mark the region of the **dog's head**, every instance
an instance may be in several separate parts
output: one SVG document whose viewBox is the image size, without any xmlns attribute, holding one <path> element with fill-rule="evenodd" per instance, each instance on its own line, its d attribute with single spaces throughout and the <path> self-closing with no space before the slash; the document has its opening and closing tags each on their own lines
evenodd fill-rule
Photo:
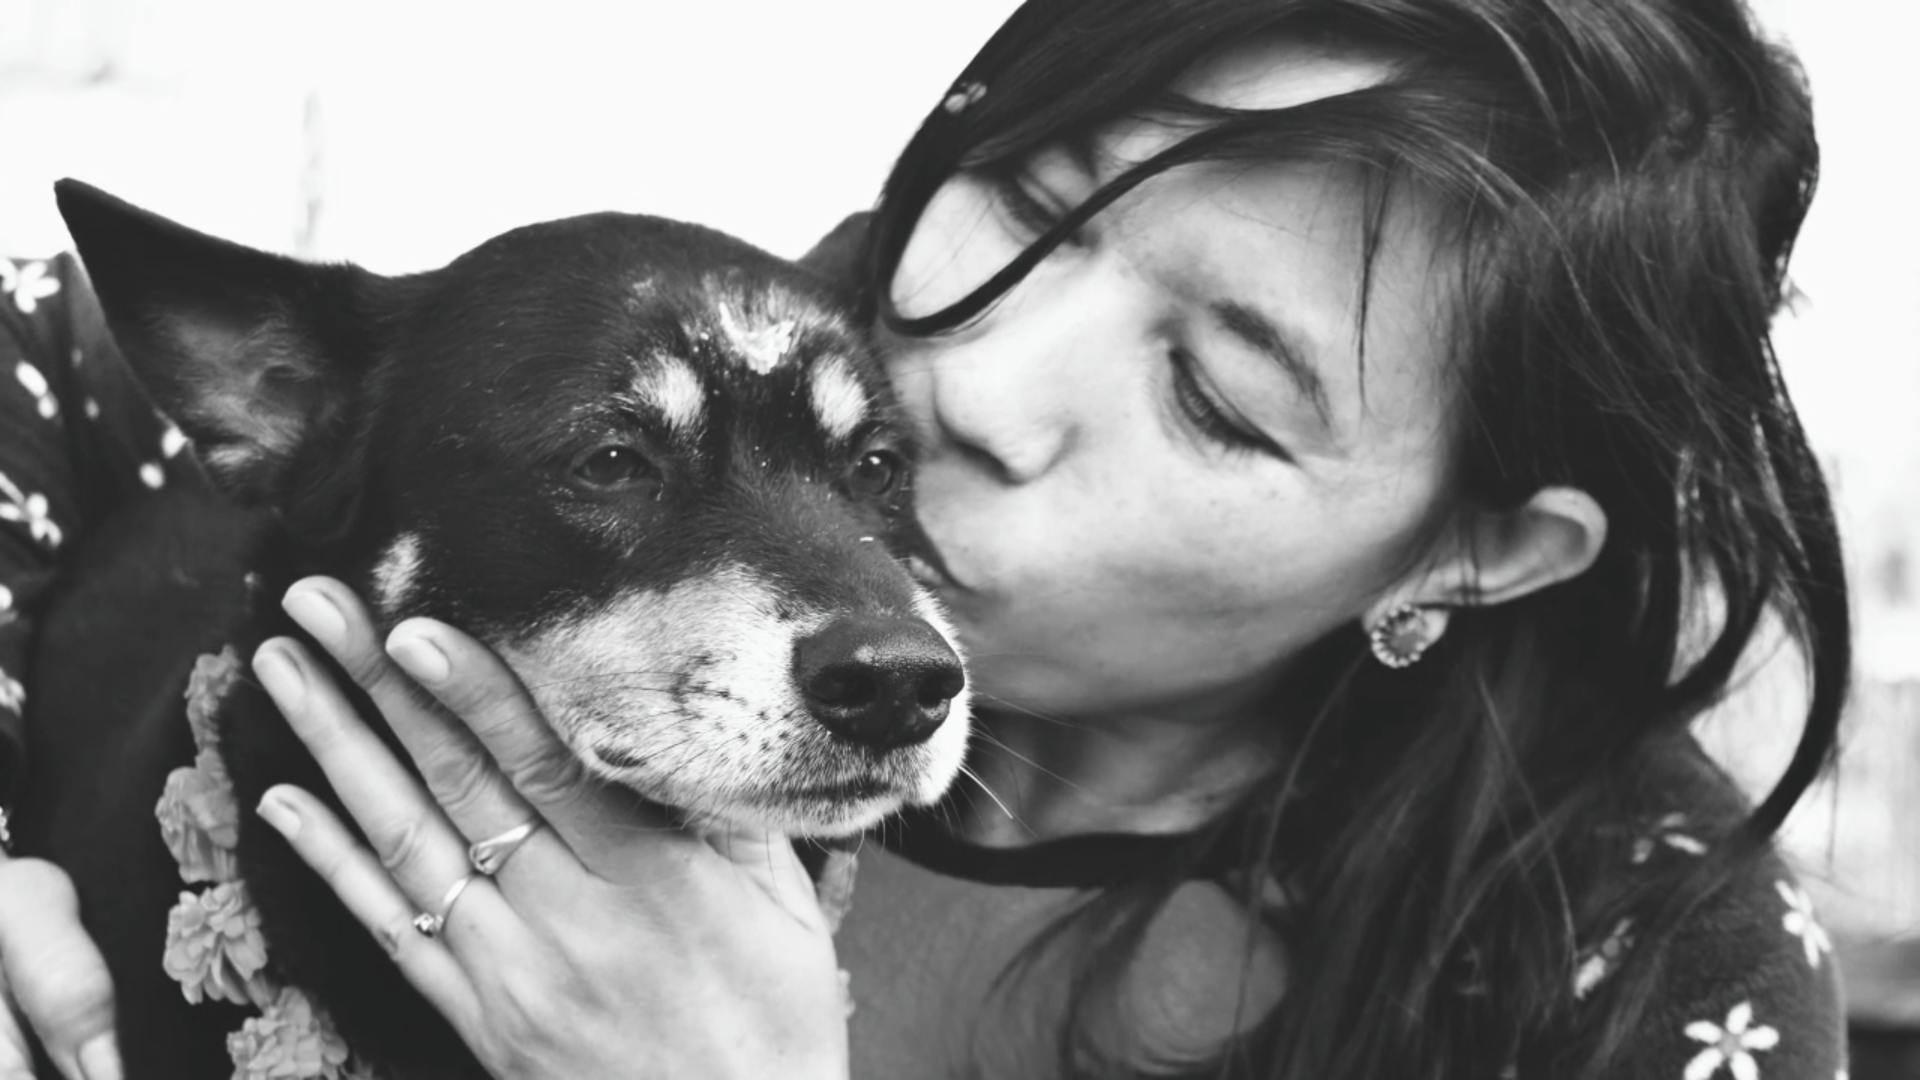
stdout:
<svg viewBox="0 0 1920 1080">
<path fill-rule="evenodd" d="M 961 766 L 969 712 L 959 663 L 937 604 L 903 569 L 887 545 L 909 492 L 911 459 L 883 377 L 829 291 L 793 266 L 709 229 L 649 218 L 604 213 L 509 231 L 434 273 L 386 278 L 349 265 L 311 265 L 207 237 L 69 180 L 58 187 L 59 203 L 122 349 L 162 407 L 191 438 L 209 474 L 236 499 L 277 511 L 312 565 L 360 586 L 387 622 L 427 614 L 466 628 L 505 656 L 564 739 L 592 771 L 693 816 L 829 836 L 861 829 L 905 803 L 936 800 Z"/>
</svg>

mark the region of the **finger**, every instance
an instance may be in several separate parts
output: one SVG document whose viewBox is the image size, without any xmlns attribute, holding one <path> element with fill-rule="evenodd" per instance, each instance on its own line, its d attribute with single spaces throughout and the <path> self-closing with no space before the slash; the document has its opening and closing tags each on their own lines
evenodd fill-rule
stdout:
<svg viewBox="0 0 1920 1080">
<path fill-rule="evenodd" d="M 491 755 L 504 779 L 559 833 L 584 863 L 603 872 L 636 853 L 636 835 L 650 831 L 664 843 L 678 844 L 691 842 L 662 811 L 643 802 L 631 791 L 602 782 L 588 774 L 577 755 L 553 732 L 515 675 L 491 650 L 460 631 L 431 619 L 415 618 L 400 623 L 388 638 L 389 653 L 420 684 L 466 724 Z"/>
<path fill-rule="evenodd" d="M 32 1076 L 31 1053 L 24 1026 L 5 979 L 4 969 L 0 966 L 0 1080 L 29 1080 Z"/>
<path fill-rule="evenodd" d="M 254 657 L 255 674 L 319 764 L 341 802 L 360 827 L 378 860 L 415 912 L 436 909 L 451 884 L 467 875 L 466 843 L 388 747 L 361 720 L 333 682 L 295 641 L 278 637 L 263 644 Z M 505 920 L 513 917 L 501 902 L 499 915 Z"/>
<path fill-rule="evenodd" d="M 296 787 L 280 784 L 266 791 L 256 812 L 287 840 L 298 856 L 317 873 L 354 917 L 368 930 L 412 985 L 465 1036 L 471 1033 L 480 1006 L 472 981 L 448 946 L 457 931 L 470 942 L 489 934 L 484 897 L 498 903 L 497 893 L 469 888 L 449 914 L 440 939 L 429 939 L 414 928 L 413 921 L 419 912 L 378 861 L 319 799 Z"/>
<path fill-rule="evenodd" d="M 530 820 L 540 820 L 531 806 L 516 792 L 472 733 L 433 704 L 381 649 L 367 611 L 350 589 L 335 580 L 315 577 L 302 580 L 289 589 L 283 601 L 283 608 L 329 652 L 369 695 L 408 752 L 432 796 L 465 839 L 476 841 L 501 834 Z M 523 874 L 541 858 L 521 859 L 518 851 L 502 873 Z M 553 836 L 530 844 L 555 843 Z M 539 868 L 552 872 L 551 864 Z"/>
<path fill-rule="evenodd" d="M 0 966 L 22 1014 L 48 1054 L 67 1076 L 89 1080 L 119 1080 L 121 1067 L 114 1038 L 113 982 L 103 958 L 79 920 L 77 896 L 67 875 L 53 864 L 37 859 L 12 859 L 0 864 Z"/>
<path fill-rule="evenodd" d="M 828 874 L 818 887 L 799 858 L 789 838 L 781 834 L 755 831 L 730 830 L 706 833 L 703 838 L 715 854 L 726 861 L 799 922 L 810 927 L 832 929 L 844 911 L 845 897 L 835 897 L 839 910 L 829 911 L 822 903 L 822 890 L 843 889 L 850 893 L 852 885 L 853 860 L 843 852 L 830 853 L 827 865 Z"/>
</svg>

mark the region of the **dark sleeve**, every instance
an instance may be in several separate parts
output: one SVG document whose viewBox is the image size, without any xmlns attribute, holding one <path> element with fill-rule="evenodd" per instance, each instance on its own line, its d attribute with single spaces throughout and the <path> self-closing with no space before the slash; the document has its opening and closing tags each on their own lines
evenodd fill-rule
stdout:
<svg viewBox="0 0 1920 1080">
<path fill-rule="evenodd" d="M 1754 880 L 1696 918 L 1681 944 L 1664 1026 L 1681 1032 L 1689 1076 L 1712 1076 L 1706 1065 L 1718 1054 L 1735 1077 L 1744 1074 L 1734 1059 L 1742 1046 L 1768 1076 L 1786 1080 L 1832 1080 L 1846 1069 L 1845 1023 L 1840 984 L 1829 937 L 1813 912 L 1811 899 L 1778 857 L 1762 862 Z"/>
<path fill-rule="evenodd" d="M 1817 920 L 1806 892 L 1781 858 L 1770 852 L 1687 920 L 1671 947 L 1658 992 L 1635 1034 L 1621 1078 L 1664 1077 L 1674 1080 L 1838 1080 L 1847 1069 L 1844 1012 L 1831 941 Z M 1682 814 L 1661 819 L 1635 847 L 1641 860 L 1698 858 L 1707 843 Z M 1634 946 L 1631 918 L 1583 955 L 1575 974 L 1575 993 L 1583 998 L 1596 989 Z"/>
<path fill-rule="evenodd" d="M 23 754 L 24 716 L 33 688 L 22 683 L 37 619 L 59 570 L 63 554 L 73 549 L 104 516 L 145 492 L 173 483 L 202 483 L 180 433 L 156 412 L 114 345 L 98 305 L 75 258 L 62 256 L 47 261 L 0 258 L 0 815 L 14 804 Z"/>
</svg>

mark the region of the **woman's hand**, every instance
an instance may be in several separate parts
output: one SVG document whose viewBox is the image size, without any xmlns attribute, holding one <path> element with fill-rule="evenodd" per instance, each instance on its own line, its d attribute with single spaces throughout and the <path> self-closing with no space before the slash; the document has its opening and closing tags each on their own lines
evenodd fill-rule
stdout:
<svg viewBox="0 0 1920 1080">
<path fill-rule="evenodd" d="M 574 1078 L 652 1075 L 719 1077 L 846 1077 L 846 1017 L 831 936 L 808 877 L 783 836 L 734 832 L 701 836 L 682 831 L 625 792 L 593 780 L 542 720 L 513 674 L 481 644 L 433 620 L 412 619 L 393 630 L 383 654 L 364 608 L 341 583 L 316 577 L 294 585 L 283 606 L 370 695 L 425 777 L 424 789 L 363 723 L 322 669 L 291 639 L 271 639 L 254 656 L 256 674 L 314 755 L 374 849 L 369 851 L 312 795 L 286 785 L 269 790 L 259 809 L 389 952 L 406 977 L 446 1016 L 484 1065 L 497 1076 Z M 491 877 L 478 875 L 460 892 L 434 937 L 416 928 L 416 916 L 440 912 L 453 885 L 471 872 L 467 846 L 531 821 L 540 824 Z M 427 689 L 445 710 L 428 703 L 415 685 Z"/>
<path fill-rule="evenodd" d="M 118 1080 L 122 1073 L 115 1042 L 113 986 L 104 958 L 80 922 L 76 894 L 68 876 L 56 865 L 34 858 L 10 859 L 0 852 L 0 1080 L 32 1080 L 32 1060 L 26 1033 L 30 1027 L 53 1062 L 69 1080 Z"/>
</svg>

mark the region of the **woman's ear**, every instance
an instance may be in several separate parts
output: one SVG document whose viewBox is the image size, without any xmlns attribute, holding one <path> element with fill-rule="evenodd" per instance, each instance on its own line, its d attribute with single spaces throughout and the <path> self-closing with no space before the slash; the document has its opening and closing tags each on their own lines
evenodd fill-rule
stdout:
<svg viewBox="0 0 1920 1080">
<path fill-rule="evenodd" d="M 1584 573 L 1596 559 L 1606 541 L 1607 518 L 1597 502 L 1585 492 L 1569 487 L 1544 487 L 1523 505 L 1509 510 L 1469 510 L 1452 531 L 1452 539 L 1418 575 L 1380 601 L 1370 618 L 1376 619 L 1399 604 L 1448 607 L 1489 606 L 1516 599 Z"/>
</svg>

